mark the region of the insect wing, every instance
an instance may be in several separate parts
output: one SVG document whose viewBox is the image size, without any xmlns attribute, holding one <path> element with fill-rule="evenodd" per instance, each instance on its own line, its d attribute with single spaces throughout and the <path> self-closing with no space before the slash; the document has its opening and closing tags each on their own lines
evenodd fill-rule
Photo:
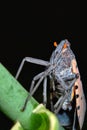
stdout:
<svg viewBox="0 0 87 130">
<path fill-rule="evenodd" d="M 75 89 L 76 103 L 77 115 L 80 128 L 81 130 L 84 122 L 84 120 L 86 109 L 86 103 L 85 96 L 83 90 L 82 83 L 79 75 L 79 78 L 76 80 L 75 85 Z M 79 72 L 75 58 L 74 60 L 73 58 L 72 63 L 73 72 L 77 74 L 78 72 L 79 74 Z"/>
</svg>

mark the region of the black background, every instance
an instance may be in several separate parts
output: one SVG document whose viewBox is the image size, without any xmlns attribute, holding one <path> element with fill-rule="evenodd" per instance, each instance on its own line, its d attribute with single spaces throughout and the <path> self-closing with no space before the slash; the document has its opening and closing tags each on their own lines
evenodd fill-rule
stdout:
<svg viewBox="0 0 87 130">
<path fill-rule="evenodd" d="M 19 65 L 24 57 L 28 56 L 38 58 L 45 60 L 49 60 L 50 56 L 52 52 L 55 48 L 53 45 L 54 40 L 55 41 L 59 42 L 64 39 L 68 39 L 71 43 L 71 47 L 76 57 L 83 84 L 85 95 L 87 100 L 86 91 L 87 93 L 87 69 L 86 71 L 87 65 L 87 55 L 86 44 L 87 40 L 86 31 L 87 26 L 86 25 L 86 12 L 83 3 L 67 2 L 62 1 L 59 3 L 53 2 L 42 2 L 38 1 L 34 2 L 34 1 L 30 3 L 8 3 L 3 4 L 3 8 L 1 10 L 1 25 L 0 52 L 0 61 L 11 73 L 14 77 L 16 73 Z M 28 63 L 26 63 L 19 79 L 19 80 L 24 87 L 28 90 L 29 85 L 33 77 L 40 72 L 44 70 L 44 67 L 35 65 L 32 65 Z M 5 130 L 9 130 L 13 124 L 4 114 L 0 112 L 0 129 Z M 11 6 L 7 6 L 7 4 L 9 5 L 11 4 Z M 5 124 L 4 126 L 1 124 Z"/>
</svg>

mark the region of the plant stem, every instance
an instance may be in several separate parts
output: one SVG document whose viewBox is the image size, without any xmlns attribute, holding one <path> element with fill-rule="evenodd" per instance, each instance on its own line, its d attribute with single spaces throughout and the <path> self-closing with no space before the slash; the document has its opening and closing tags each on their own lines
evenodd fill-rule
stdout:
<svg viewBox="0 0 87 130">
<path fill-rule="evenodd" d="M 43 105 L 38 103 L 33 97 L 30 98 L 28 102 L 25 110 L 23 111 L 21 111 L 25 102 L 25 100 L 29 93 L 25 90 L 23 86 L 16 80 L 4 66 L 0 63 L 0 110 L 12 120 L 15 122 L 17 122 L 18 121 L 21 127 L 22 128 L 15 129 L 18 130 L 22 129 L 27 130 L 64 130 L 60 125 L 57 118 L 56 117 L 53 113 L 46 109 Z M 13 129 L 17 128 L 18 127 L 18 123 L 15 128 L 14 126 Z"/>
<path fill-rule="evenodd" d="M 25 100 L 28 95 L 28 93 L 24 88 L 7 70 L 0 62 L 0 110 L 11 119 L 11 120 L 16 121 L 18 120 L 23 126 L 26 129 L 30 128 L 29 127 L 29 119 L 34 108 L 35 110 L 36 106 L 39 104 L 32 96 L 28 103 L 26 108 L 25 111 L 22 112 L 21 109 L 23 107 Z"/>
</svg>

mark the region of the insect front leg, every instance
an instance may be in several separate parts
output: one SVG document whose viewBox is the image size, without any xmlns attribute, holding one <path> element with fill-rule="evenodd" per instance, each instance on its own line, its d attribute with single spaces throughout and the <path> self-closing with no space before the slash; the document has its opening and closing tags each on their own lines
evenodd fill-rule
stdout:
<svg viewBox="0 0 87 130">
<path fill-rule="evenodd" d="M 41 78 L 44 73 L 45 72 L 40 72 L 42 73 L 37 74 L 33 79 L 31 83 L 30 89 L 30 93 L 32 93 L 35 82 Z"/>
<path fill-rule="evenodd" d="M 24 65 L 25 61 L 31 63 L 40 65 L 45 66 L 49 66 L 50 64 L 50 62 L 39 59 L 34 58 L 30 57 L 25 57 L 22 61 L 20 65 L 16 74 L 15 78 L 18 79 L 19 76 L 21 71 L 22 71 L 22 69 Z"/>
<path fill-rule="evenodd" d="M 43 76 L 44 72 L 43 72 L 41 73 L 40 73 L 34 77 L 31 83 L 30 90 L 30 92 L 27 97 L 23 106 L 22 111 L 24 111 L 28 102 L 31 97 L 35 92 L 42 81 L 43 80 Z M 38 80 L 37 84 L 36 84 L 34 88 L 34 85 L 36 80 Z"/>
<path fill-rule="evenodd" d="M 32 81 L 30 88 L 31 91 L 27 98 L 26 97 L 25 103 L 22 110 L 23 112 L 25 110 L 27 103 L 30 98 L 35 92 L 38 88 L 40 84 L 43 80 L 45 78 L 46 78 L 49 73 L 53 68 L 51 65 L 49 68 L 48 66 L 48 69 L 34 77 L 34 79 Z M 34 87 L 35 80 L 37 80 L 38 78 L 38 81 Z M 45 80 L 45 82 L 46 82 L 46 81 Z"/>
<path fill-rule="evenodd" d="M 33 91 L 36 91 L 37 88 L 42 80 L 43 80 L 43 78 L 42 75 L 43 77 L 44 72 L 43 72 L 39 74 L 34 77 L 31 84 L 30 90 L 30 94 L 33 95 L 35 93 Z M 45 77 L 43 83 L 43 103 L 45 107 L 47 103 L 47 77 Z M 42 76 L 42 78 L 41 81 L 38 82 L 37 87 L 35 87 L 35 90 L 34 89 L 34 85 L 36 80 L 40 79 L 41 78 Z"/>
</svg>

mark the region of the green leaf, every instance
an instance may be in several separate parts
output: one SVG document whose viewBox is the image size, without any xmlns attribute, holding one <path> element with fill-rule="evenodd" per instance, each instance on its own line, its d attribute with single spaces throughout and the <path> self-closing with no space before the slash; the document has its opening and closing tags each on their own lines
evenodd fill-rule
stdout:
<svg viewBox="0 0 87 130">
<path fill-rule="evenodd" d="M 36 127 L 36 130 L 64 130 L 60 125 L 58 121 L 58 120 L 54 114 L 47 109 L 41 104 L 39 105 L 38 106 L 36 109 L 33 110 L 30 120 L 31 118 L 30 122 L 31 126 L 30 124 L 30 130 L 34 130 Z"/>
<path fill-rule="evenodd" d="M 18 123 L 11 129 L 13 130 L 17 130 L 21 129 L 26 130 L 63 130 L 63 129 L 60 125 L 55 115 L 44 107 L 41 103 L 39 106 L 39 104 L 32 96 L 30 99 L 27 104 L 26 110 L 22 111 L 21 110 L 24 104 L 25 100 L 28 95 L 28 93 L 24 88 L 11 74 L 1 63 L 0 65 L 0 109 L 9 119 L 13 120 L 14 124 L 17 120 L 19 122 L 21 127 L 20 128 Z M 18 129 L 15 128 L 17 128 L 18 126 Z"/>
<path fill-rule="evenodd" d="M 59 122 L 58 121 L 58 120 L 54 114 L 47 109 L 41 104 L 39 105 L 33 110 L 30 118 L 29 125 L 29 127 L 30 125 L 29 130 L 64 130 L 64 128 L 60 126 Z M 24 130 L 19 122 L 17 122 L 12 128 L 11 130 Z"/>
</svg>

